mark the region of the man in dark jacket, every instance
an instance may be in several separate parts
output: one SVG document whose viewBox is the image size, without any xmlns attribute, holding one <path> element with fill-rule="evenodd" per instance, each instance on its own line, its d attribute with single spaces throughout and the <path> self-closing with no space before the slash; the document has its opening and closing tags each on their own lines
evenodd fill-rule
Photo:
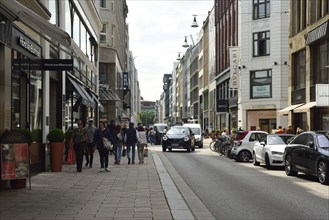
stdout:
<svg viewBox="0 0 329 220">
<path fill-rule="evenodd" d="M 134 123 L 130 123 L 128 129 L 126 129 L 125 134 L 125 142 L 127 149 L 127 153 L 128 163 L 129 165 L 132 160 L 132 164 L 134 164 L 135 158 L 135 149 L 138 139 L 138 135 L 137 131 L 134 127 Z M 130 158 L 130 150 L 132 150 L 132 154 Z"/>
</svg>

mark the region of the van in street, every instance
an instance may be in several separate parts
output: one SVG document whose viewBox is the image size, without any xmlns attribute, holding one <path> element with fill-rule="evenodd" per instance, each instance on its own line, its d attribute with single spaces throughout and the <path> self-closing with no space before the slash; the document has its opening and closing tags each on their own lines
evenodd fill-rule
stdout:
<svg viewBox="0 0 329 220">
<path fill-rule="evenodd" d="M 191 129 L 194 134 L 195 138 L 195 146 L 196 144 L 199 148 L 203 148 L 203 136 L 201 126 L 200 124 L 196 124 L 186 123 L 187 124 L 183 124 L 183 126 L 188 127 Z"/>
</svg>

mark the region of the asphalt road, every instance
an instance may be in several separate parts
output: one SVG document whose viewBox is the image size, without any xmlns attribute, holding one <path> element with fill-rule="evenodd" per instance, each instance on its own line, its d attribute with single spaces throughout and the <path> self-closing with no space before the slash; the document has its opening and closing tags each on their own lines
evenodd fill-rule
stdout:
<svg viewBox="0 0 329 220">
<path fill-rule="evenodd" d="M 207 147 L 202 149 L 198 149 L 194 152 L 189 152 L 176 150 L 164 153 L 169 160 L 178 172 L 194 192 L 202 201 L 216 219 L 329 219 L 329 186 L 321 185 L 315 178 L 302 175 L 295 177 L 287 177 L 283 169 L 268 170 L 262 166 L 258 167 L 254 167 L 252 163 L 240 163 L 217 154 L 211 151 Z"/>
</svg>

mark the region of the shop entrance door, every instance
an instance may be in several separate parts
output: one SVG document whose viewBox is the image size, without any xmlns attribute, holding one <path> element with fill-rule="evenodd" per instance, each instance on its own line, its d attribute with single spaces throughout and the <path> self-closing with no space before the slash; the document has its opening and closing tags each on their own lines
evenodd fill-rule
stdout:
<svg viewBox="0 0 329 220">
<path fill-rule="evenodd" d="M 271 133 L 273 129 L 276 129 L 276 119 L 259 119 L 260 130 L 265 131 L 269 133 Z"/>
</svg>

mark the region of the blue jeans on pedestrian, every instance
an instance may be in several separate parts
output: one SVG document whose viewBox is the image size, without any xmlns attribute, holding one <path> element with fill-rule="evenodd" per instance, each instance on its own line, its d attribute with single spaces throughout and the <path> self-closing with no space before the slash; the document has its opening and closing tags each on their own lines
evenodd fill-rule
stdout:
<svg viewBox="0 0 329 220">
<path fill-rule="evenodd" d="M 121 158 L 122 154 L 122 146 L 119 142 L 116 147 L 116 162 L 119 163 L 120 163 Z"/>
<path fill-rule="evenodd" d="M 135 144 L 131 145 L 132 144 L 128 145 L 127 146 L 127 154 L 128 162 L 132 161 L 133 164 L 135 160 Z M 130 158 L 130 155 L 130 151 L 132 151 L 132 154 Z"/>
</svg>

